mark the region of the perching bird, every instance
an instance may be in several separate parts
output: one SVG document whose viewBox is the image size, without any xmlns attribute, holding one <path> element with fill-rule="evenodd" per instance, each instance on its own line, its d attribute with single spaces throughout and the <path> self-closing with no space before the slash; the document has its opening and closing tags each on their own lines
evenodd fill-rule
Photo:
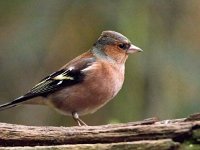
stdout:
<svg viewBox="0 0 200 150">
<path fill-rule="evenodd" d="M 124 81 L 125 62 L 127 59 L 129 53 L 141 52 L 142 50 L 138 47 L 134 46 L 126 37 L 121 34 L 117 32 L 111 31 L 104 31 L 98 39 L 90 50 L 86 52 L 72 60 L 57 71 L 48 76 L 42 80 L 29 91 L 24 95 L 19 97 L 12 101 L 2 105 L 0 105 L 0 110 L 2 110 L 16 106 L 19 104 L 44 104 L 50 106 L 62 114 L 67 115 L 71 115 L 78 124 L 79 126 L 86 125 L 79 117 L 79 115 L 83 115 L 94 112 L 103 106 L 113 98 L 118 93 L 122 86 Z M 35 97 L 42 97 L 45 99 L 31 99 Z"/>
</svg>

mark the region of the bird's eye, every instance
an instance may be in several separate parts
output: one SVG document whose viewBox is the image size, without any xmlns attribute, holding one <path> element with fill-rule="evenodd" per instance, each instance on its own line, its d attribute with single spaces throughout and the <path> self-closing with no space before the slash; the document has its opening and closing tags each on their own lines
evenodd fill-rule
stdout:
<svg viewBox="0 0 200 150">
<path fill-rule="evenodd" d="M 130 46 L 130 45 L 126 43 L 122 43 L 118 45 L 119 47 L 120 48 L 125 50 L 129 48 Z"/>
</svg>

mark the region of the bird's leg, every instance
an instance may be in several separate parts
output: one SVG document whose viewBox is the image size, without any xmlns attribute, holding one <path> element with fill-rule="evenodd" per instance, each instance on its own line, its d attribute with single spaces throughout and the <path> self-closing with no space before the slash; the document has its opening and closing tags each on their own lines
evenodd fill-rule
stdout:
<svg viewBox="0 0 200 150">
<path fill-rule="evenodd" d="M 80 119 L 78 113 L 74 112 L 73 114 L 72 112 L 72 116 L 75 121 L 76 121 L 79 126 L 83 126 L 81 125 L 87 126 L 87 124 Z"/>
</svg>

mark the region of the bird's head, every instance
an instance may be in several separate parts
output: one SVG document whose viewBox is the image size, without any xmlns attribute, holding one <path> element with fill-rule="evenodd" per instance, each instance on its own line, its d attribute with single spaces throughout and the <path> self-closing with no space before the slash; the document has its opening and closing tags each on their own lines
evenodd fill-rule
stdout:
<svg viewBox="0 0 200 150">
<path fill-rule="evenodd" d="M 94 45 L 94 47 L 98 52 L 99 50 L 99 54 L 101 54 L 101 52 L 105 54 L 109 57 L 113 59 L 117 62 L 120 63 L 124 63 L 126 60 L 128 56 L 128 54 L 137 52 L 141 52 L 143 50 L 138 47 L 132 44 L 128 38 L 121 34 L 117 32 L 113 31 L 103 31 L 101 35 L 98 39 Z"/>
</svg>

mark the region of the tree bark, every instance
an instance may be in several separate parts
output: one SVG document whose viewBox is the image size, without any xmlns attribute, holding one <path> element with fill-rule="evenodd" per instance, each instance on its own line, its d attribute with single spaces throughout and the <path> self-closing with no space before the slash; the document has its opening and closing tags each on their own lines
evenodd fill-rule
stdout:
<svg viewBox="0 0 200 150">
<path fill-rule="evenodd" d="M 14 147 L 17 149 L 36 149 L 40 150 L 45 149 L 54 149 L 58 148 L 62 150 L 75 149 L 79 150 L 92 149 L 148 149 L 152 150 L 157 149 L 168 150 L 184 148 L 186 149 L 187 147 L 194 148 L 198 147 L 200 150 L 200 114 L 195 114 L 186 118 L 170 120 L 160 121 L 154 118 L 148 119 L 142 121 L 126 123 L 122 124 L 112 124 L 100 126 L 64 127 L 42 127 L 28 126 L 0 123 L 0 149 L 6 149 L 6 147 Z M 35 146 L 33 147 L 16 147 L 17 146 Z"/>
</svg>

